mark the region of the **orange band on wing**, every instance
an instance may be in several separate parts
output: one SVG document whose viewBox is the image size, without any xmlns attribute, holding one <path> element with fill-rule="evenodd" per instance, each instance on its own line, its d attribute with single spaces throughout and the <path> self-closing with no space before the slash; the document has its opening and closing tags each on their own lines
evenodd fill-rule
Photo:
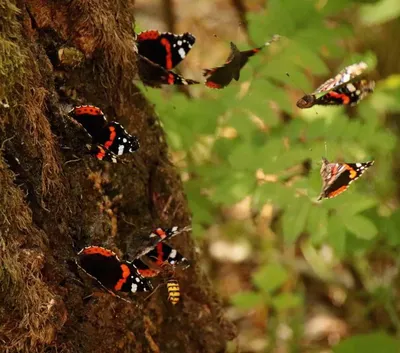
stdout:
<svg viewBox="0 0 400 353">
<path fill-rule="evenodd" d="M 110 250 L 101 247 L 93 246 L 91 247 L 85 248 L 82 252 L 82 254 L 88 255 L 95 254 L 99 254 L 108 257 L 116 256 L 116 254 Z"/>
<path fill-rule="evenodd" d="M 350 99 L 346 94 L 342 94 L 332 91 L 328 93 L 328 95 L 334 98 L 336 98 L 341 99 L 343 104 L 345 104 L 345 105 L 350 103 Z"/>
<path fill-rule="evenodd" d="M 345 185 L 334 191 L 333 191 L 327 195 L 329 197 L 327 198 L 331 198 L 335 197 L 345 191 L 348 187 L 348 185 Z"/>
<path fill-rule="evenodd" d="M 172 67 L 172 55 L 170 42 L 166 39 L 164 38 L 162 39 L 161 40 L 161 44 L 165 47 L 166 53 L 166 69 L 171 69 Z"/>
<path fill-rule="evenodd" d="M 108 141 L 106 141 L 106 143 L 104 145 L 108 150 L 109 148 L 113 143 L 116 136 L 116 134 L 115 127 L 111 126 L 109 127 L 110 133 L 110 137 Z"/>
<path fill-rule="evenodd" d="M 150 268 L 148 269 L 139 269 L 138 271 L 142 276 L 147 278 L 148 277 L 154 277 L 158 275 L 160 271 L 155 269 L 150 269 Z"/>
<path fill-rule="evenodd" d="M 89 106 L 85 106 L 75 107 L 74 112 L 77 115 L 81 115 L 85 114 L 92 115 L 104 115 L 100 108 L 93 106 L 87 105 Z"/>
<path fill-rule="evenodd" d="M 165 231 L 161 228 L 157 228 L 156 231 L 155 231 L 158 236 L 162 239 L 163 239 L 167 236 L 166 235 Z"/>
<path fill-rule="evenodd" d="M 357 174 L 357 172 L 352 168 L 346 164 L 344 165 L 347 171 L 348 170 L 350 173 L 350 178 L 352 179 L 356 178 Z"/>
<path fill-rule="evenodd" d="M 121 290 L 122 286 L 126 283 L 128 277 L 130 276 L 131 272 L 129 268 L 126 264 L 121 264 L 122 275 L 122 279 L 120 279 L 117 283 L 114 288 L 115 291 L 117 291 Z"/>
<path fill-rule="evenodd" d="M 146 31 L 139 34 L 137 39 L 138 41 L 149 40 L 154 40 L 158 38 L 160 34 L 161 33 L 156 30 L 148 30 L 150 31 Z"/>
</svg>

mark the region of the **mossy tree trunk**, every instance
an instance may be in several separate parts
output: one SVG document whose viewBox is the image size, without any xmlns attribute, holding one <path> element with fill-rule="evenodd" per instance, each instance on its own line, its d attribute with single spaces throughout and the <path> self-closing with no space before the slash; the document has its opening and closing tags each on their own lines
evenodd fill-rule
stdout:
<svg viewBox="0 0 400 353">
<path fill-rule="evenodd" d="M 174 308 L 167 301 L 164 287 L 147 299 L 145 294 L 132 297 L 132 305 L 108 294 L 92 295 L 96 290 L 91 281 L 82 277 L 72 264 L 77 251 L 84 246 L 92 244 L 105 246 L 127 256 L 134 253 L 139 237 L 158 226 L 190 225 L 190 216 L 179 175 L 169 161 L 163 132 L 151 107 L 134 84 L 136 69 L 132 25 L 134 21 L 133 1 L 125 0 L 43 0 L 21 1 L 0 0 L 0 352 L 164 352 L 222 353 L 227 340 L 234 338 L 233 327 L 222 316 L 221 309 L 207 280 L 201 273 L 189 234 L 177 236 L 172 242 L 185 256 L 194 261 L 193 267 L 179 274 L 183 300 Z M 122 123 L 128 131 L 140 137 L 141 149 L 135 155 L 127 157 L 127 162 L 110 165 L 87 155 L 85 144 L 89 142 L 84 133 L 65 116 L 65 104 L 97 104 L 110 117 Z M 61 65 L 59 48 L 75 47 L 84 55 L 77 63 Z"/>
</svg>

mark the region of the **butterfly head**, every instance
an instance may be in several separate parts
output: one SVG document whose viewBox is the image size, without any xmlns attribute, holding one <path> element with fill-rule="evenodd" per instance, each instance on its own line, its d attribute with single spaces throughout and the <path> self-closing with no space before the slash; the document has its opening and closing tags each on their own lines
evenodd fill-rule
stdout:
<svg viewBox="0 0 400 353">
<path fill-rule="evenodd" d="M 315 95 L 305 95 L 296 102 L 296 106 L 301 109 L 308 108 L 312 107 L 315 103 L 316 99 Z"/>
</svg>

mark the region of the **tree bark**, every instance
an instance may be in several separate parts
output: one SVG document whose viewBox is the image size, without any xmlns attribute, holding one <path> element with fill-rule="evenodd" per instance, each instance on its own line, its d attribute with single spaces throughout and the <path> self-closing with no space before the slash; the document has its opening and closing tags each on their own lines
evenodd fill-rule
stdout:
<svg viewBox="0 0 400 353">
<path fill-rule="evenodd" d="M 74 267 L 76 252 L 86 245 L 102 245 L 131 260 L 141 238 L 158 226 L 185 226 L 190 224 L 190 214 L 179 176 L 168 157 L 164 133 L 152 108 L 135 85 L 134 80 L 137 74 L 132 25 L 134 20 L 133 1 L 123 0 L 22 0 L 18 1 L 0 0 L 0 352 L 162 352 L 215 353 L 224 351 L 226 342 L 235 336 L 233 324 L 224 319 L 219 302 L 207 278 L 201 271 L 189 234 L 179 235 L 171 243 L 194 263 L 189 269 L 177 274 L 181 287 L 182 301 L 174 308 L 166 299 L 165 287 L 161 287 L 149 298 L 140 294 L 131 297 L 132 305 L 106 293 L 95 295 L 100 290 Z M 99 161 L 87 154 L 85 144 L 90 142 L 84 132 L 65 115 L 66 103 L 75 105 L 92 104 L 99 106 L 109 117 L 122 123 L 129 132 L 139 137 L 141 148 L 124 163 L 112 164 Z M 84 55 L 71 63 L 64 63 L 60 54 L 69 47 L 77 48 Z"/>
</svg>

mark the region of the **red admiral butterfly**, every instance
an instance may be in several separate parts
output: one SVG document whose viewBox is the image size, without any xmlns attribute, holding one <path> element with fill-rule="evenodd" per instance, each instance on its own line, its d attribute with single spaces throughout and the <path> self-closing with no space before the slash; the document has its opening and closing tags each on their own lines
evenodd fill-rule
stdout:
<svg viewBox="0 0 400 353">
<path fill-rule="evenodd" d="M 148 59 L 152 62 L 168 70 L 170 70 L 179 64 L 186 56 L 194 44 L 196 39 L 191 33 L 186 32 L 181 35 L 176 35 L 169 32 L 160 32 L 156 30 L 149 30 L 139 33 L 137 36 L 137 41 L 138 53 Z"/>
<path fill-rule="evenodd" d="M 148 265 L 140 259 L 135 259 L 133 262 L 138 269 L 138 272 L 144 277 L 153 277 L 159 275 L 160 273 L 165 277 L 167 277 L 167 282 L 168 300 L 174 305 L 178 304 L 180 297 L 180 288 L 179 283 L 174 276 L 176 267 L 178 266 L 184 269 L 190 266 L 190 262 L 176 250 L 164 243 L 158 243 L 156 248 L 147 253 L 145 259 L 151 263 Z"/>
<path fill-rule="evenodd" d="M 137 137 L 129 134 L 122 125 L 115 121 L 107 122 L 104 114 L 99 107 L 88 105 L 74 107 L 68 114 L 70 117 L 82 125 L 83 127 L 92 138 L 93 142 L 98 146 L 91 148 L 91 152 L 100 160 L 106 160 L 116 162 L 116 157 L 126 153 L 131 153 L 137 151 L 140 146 Z"/>
<path fill-rule="evenodd" d="M 266 46 L 270 45 L 272 42 L 276 41 L 281 37 L 278 35 L 274 35 L 272 39 L 264 44 L 262 47 L 258 47 L 250 50 L 244 51 L 239 51 L 235 44 L 231 42 L 230 44 L 231 48 L 231 52 L 226 62 L 223 66 L 203 70 L 203 74 L 206 78 L 206 86 L 211 88 L 220 89 L 226 87 L 234 78 L 237 82 L 240 77 L 240 71 L 245 65 L 248 62 L 249 58 L 256 54 L 260 51 Z"/>
<path fill-rule="evenodd" d="M 153 277 L 157 276 L 165 265 L 169 265 L 173 267 L 180 266 L 183 270 L 190 266 L 190 262 L 184 257 L 175 249 L 164 243 L 159 243 L 154 249 L 145 254 L 147 259 L 150 263 L 150 267 L 144 262 L 140 259 L 135 259 L 133 262 L 137 268 L 139 273 L 144 277 Z"/>
<path fill-rule="evenodd" d="M 144 84 L 149 86 L 158 87 L 163 84 L 168 85 L 186 85 L 199 84 L 200 82 L 193 80 L 185 78 L 154 63 L 145 57 L 139 56 L 138 64 L 139 70 L 139 75 Z"/>
<path fill-rule="evenodd" d="M 296 102 L 296 106 L 302 109 L 309 108 L 315 105 L 354 105 L 358 103 L 374 90 L 375 84 L 373 80 L 360 79 L 359 77 L 367 68 L 367 63 L 361 62 L 349 66 L 342 70 L 339 74 L 325 82 L 315 90 L 312 94 L 304 96 Z M 320 93 L 322 96 L 317 97 Z"/>
<path fill-rule="evenodd" d="M 326 158 L 322 158 L 322 165 L 320 171 L 321 176 L 323 181 L 323 185 L 321 193 L 318 198 L 318 201 L 324 198 L 331 198 L 335 197 L 345 191 L 353 181 L 357 180 L 368 168 L 374 164 L 374 161 L 370 161 L 362 163 L 330 163 Z"/>
<path fill-rule="evenodd" d="M 195 42 L 195 37 L 191 34 L 187 32 L 181 35 L 177 35 L 167 32 L 161 32 L 154 30 L 149 30 L 138 34 L 137 39 L 137 45 L 139 57 L 138 64 L 140 77 L 145 84 L 156 87 L 163 84 L 172 85 L 184 85 L 199 84 L 199 82 L 191 79 L 186 79 L 170 70 L 180 63 L 186 56 Z"/>
<path fill-rule="evenodd" d="M 138 270 L 132 262 L 125 261 L 121 261 L 115 253 L 110 250 L 97 246 L 89 246 L 81 250 L 78 254 L 78 258 L 77 265 L 87 274 L 94 279 L 104 288 L 109 292 L 115 295 L 112 291 L 133 292 L 146 292 L 152 290 L 153 288 L 150 282 L 139 274 Z"/>
<path fill-rule="evenodd" d="M 113 163 L 117 163 L 117 157 L 114 153 L 107 149 L 106 149 L 101 145 L 92 145 L 88 144 L 87 146 L 91 154 L 93 155 L 99 160 L 107 161 Z"/>
<path fill-rule="evenodd" d="M 172 237 L 184 232 L 192 230 L 191 229 L 190 225 L 180 229 L 176 226 L 171 228 L 158 228 L 154 231 L 142 241 L 142 243 L 138 246 L 138 250 L 133 254 L 133 258 L 137 259 L 138 258 L 150 252 L 156 248 L 158 244 Z M 167 248 L 160 249 L 164 251 L 169 254 Z"/>
</svg>

